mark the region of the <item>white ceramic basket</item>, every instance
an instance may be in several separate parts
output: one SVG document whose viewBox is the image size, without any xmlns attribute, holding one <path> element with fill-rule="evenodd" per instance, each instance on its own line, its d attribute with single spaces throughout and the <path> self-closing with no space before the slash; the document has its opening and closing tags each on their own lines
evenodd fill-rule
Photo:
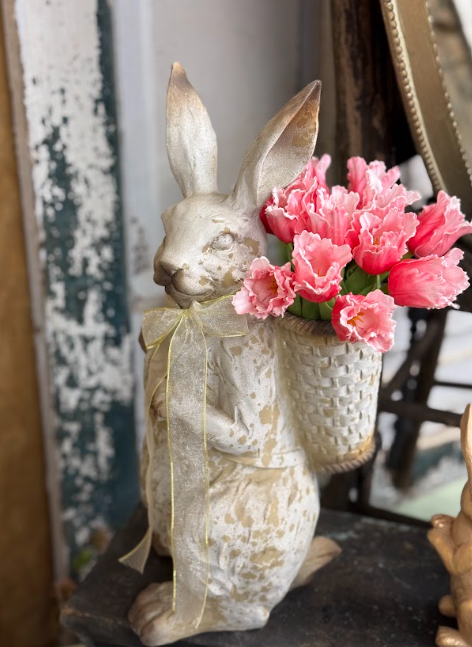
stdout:
<svg viewBox="0 0 472 647">
<path fill-rule="evenodd" d="M 293 421 L 302 437 L 312 468 L 318 472 L 330 473 L 348 471 L 367 461 L 373 454 L 375 443 L 374 436 L 378 394 L 381 372 L 381 353 L 362 343 L 340 342 L 330 323 L 305 320 L 287 313 L 283 318 L 278 320 L 279 340 L 283 366 L 283 377 L 291 403 Z"/>
</svg>

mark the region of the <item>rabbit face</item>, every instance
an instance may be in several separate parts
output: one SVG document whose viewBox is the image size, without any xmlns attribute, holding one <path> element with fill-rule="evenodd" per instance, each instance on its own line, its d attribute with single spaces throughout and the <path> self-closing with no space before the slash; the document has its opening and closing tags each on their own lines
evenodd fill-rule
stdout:
<svg viewBox="0 0 472 647">
<path fill-rule="evenodd" d="M 192 301 L 205 301 L 229 294 L 237 290 L 254 258 L 266 253 L 267 244 L 265 230 L 257 214 L 245 213 L 230 203 L 227 196 L 215 193 L 203 195 L 193 195 L 167 210 L 162 217 L 166 237 L 155 255 L 154 264 L 154 280 L 157 284 L 165 286 L 166 292 L 182 307 L 188 307 Z"/>
<path fill-rule="evenodd" d="M 235 292 L 254 258 L 266 253 L 266 235 L 258 214 L 262 205 L 269 196 L 272 188 L 286 186 L 298 175 L 313 154 L 318 130 L 318 114 L 321 85 L 319 81 L 310 84 L 286 104 L 264 128 L 247 151 L 235 187 L 228 197 L 217 192 L 217 151 L 216 138 L 207 112 L 194 88 L 189 82 L 182 67 L 177 62 L 173 67 L 167 95 L 167 120 L 166 141 L 170 166 L 184 196 L 184 200 L 166 211 L 162 216 L 165 232 L 165 238 L 154 259 L 154 281 L 165 287 L 168 294 L 183 308 L 189 307 L 192 301 L 205 301 Z"/>
</svg>

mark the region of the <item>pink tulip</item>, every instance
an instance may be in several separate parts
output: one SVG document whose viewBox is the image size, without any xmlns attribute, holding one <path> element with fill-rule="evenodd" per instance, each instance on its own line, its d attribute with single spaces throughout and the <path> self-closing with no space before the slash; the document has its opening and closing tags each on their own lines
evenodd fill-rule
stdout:
<svg viewBox="0 0 472 647">
<path fill-rule="evenodd" d="M 452 304 L 456 297 L 470 285 L 466 273 L 457 265 L 463 257 L 463 252 L 457 248 L 453 248 L 443 257 L 432 255 L 417 259 L 404 260 L 393 267 L 389 275 L 388 284 L 389 291 L 397 305 L 422 308 L 443 308 Z"/>
<path fill-rule="evenodd" d="M 346 241 L 346 234 L 351 226 L 353 217 L 359 198 L 358 193 L 348 192 L 344 187 L 338 186 L 334 186 L 330 194 L 323 191 L 319 193 L 318 197 L 317 206 L 313 205 L 307 205 L 307 210 L 309 218 L 308 223 L 308 230 L 314 233 L 318 233 L 321 238 L 328 238 L 337 245 L 343 245 Z"/>
<path fill-rule="evenodd" d="M 294 236 L 304 231 L 307 227 L 308 216 L 306 212 L 305 203 L 304 199 L 307 194 L 301 189 L 274 189 L 272 195 L 272 204 L 267 207 L 265 213 L 265 218 L 271 232 L 283 242 L 288 243 L 293 242 Z"/>
<path fill-rule="evenodd" d="M 408 243 L 409 249 L 417 256 L 422 257 L 430 255 L 436 255 L 441 256 L 446 253 L 461 235 L 472 233 L 472 224 L 466 222 L 464 214 L 460 210 L 460 200 L 455 197 L 451 197 L 441 190 L 438 194 L 437 202 L 425 207 L 418 216 L 419 224 L 415 235 Z"/>
<path fill-rule="evenodd" d="M 334 245 L 330 239 L 323 239 L 317 234 L 305 231 L 294 237 L 294 249 L 292 257 L 295 268 L 294 281 L 294 288 L 301 296 L 312 302 L 326 302 L 333 298 L 340 291 L 341 271 L 352 258 L 351 251 L 348 245 Z"/>
<path fill-rule="evenodd" d="M 282 316 L 286 310 L 294 301 L 296 295 L 293 286 L 293 273 L 290 268 L 290 262 L 280 267 L 271 265 L 267 258 L 261 257 L 253 260 L 244 280 L 243 285 L 239 292 L 234 295 L 232 302 L 238 314 L 251 314 L 260 319 L 266 319 L 270 314 L 274 316 Z"/>
<path fill-rule="evenodd" d="M 330 192 L 326 180 L 326 172 L 331 163 L 331 156 L 326 154 L 319 159 L 314 156 L 308 163 L 304 170 L 293 184 L 300 183 L 307 191 L 313 189 L 313 185 L 315 182 L 317 188 L 322 189 L 327 192 Z"/>
<path fill-rule="evenodd" d="M 362 208 L 367 209 L 374 208 L 388 210 L 395 209 L 403 211 L 408 206 L 415 202 L 421 197 L 419 193 L 415 191 L 407 191 L 405 187 L 401 184 L 395 184 L 391 187 L 378 192 L 375 189 L 368 186 L 364 194 L 366 205 Z"/>
<path fill-rule="evenodd" d="M 348 189 L 358 193 L 360 197 L 359 207 L 363 206 L 365 202 L 364 193 L 368 187 L 374 188 L 378 192 L 391 188 L 396 183 L 400 176 L 400 172 L 398 167 L 394 167 L 387 171 L 385 163 L 380 161 L 374 161 L 369 164 L 361 157 L 352 157 L 347 161 L 348 175 Z"/>
<path fill-rule="evenodd" d="M 340 340 L 352 342 L 365 342 L 378 351 L 385 352 L 392 347 L 394 339 L 395 322 L 392 317 L 394 306 L 393 298 L 384 294 L 381 290 L 375 290 L 366 296 L 350 294 L 337 297 L 332 312 L 332 324 Z"/>
<path fill-rule="evenodd" d="M 349 159 L 347 163 L 348 171 L 349 190 L 359 193 L 360 198 L 357 209 L 371 210 L 376 207 L 402 210 L 420 197 L 419 193 L 412 191 L 407 191 L 403 185 L 396 183 L 400 176 L 399 167 L 394 167 L 388 170 L 384 162 L 374 161 L 369 164 L 361 157 L 354 157 Z"/>
<path fill-rule="evenodd" d="M 332 161 L 329 155 L 323 155 L 321 159 L 313 157 L 299 176 L 284 189 L 278 188 L 273 189 L 271 196 L 261 209 L 260 216 L 267 232 L 272 233 L 285 243 L 292 243 L 294 235 L 306 229 L 307 221 L 307 207 L 316 208 L 318 193 L 330 193 L 325 178 L 326 171 Z"/>
<path fill-rule="evenodd" d="M 395 264 L 399 262 L 407 251 L 407 242 L 415 233 L 418 221 L 414 213 L 408 213 L 395 209 L 388 210 L 380 209 L 373 209 L 372 212 L 356 212 L 353 222 L 353 226 L 346 236 L 347 242 L 351 245 L 356 263 L 368 274 L 377 275 L 389 271 Z"/>
</svg>

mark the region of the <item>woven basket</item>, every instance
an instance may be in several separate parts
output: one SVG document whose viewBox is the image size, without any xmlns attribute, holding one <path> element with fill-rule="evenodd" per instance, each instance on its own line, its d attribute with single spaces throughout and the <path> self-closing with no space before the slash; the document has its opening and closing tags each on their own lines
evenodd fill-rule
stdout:
<svg viewBox="0 0 472 647">
<path fill-rule="evenodd" d="M 362 343 L 341 342 L 336 335 L 331 323 L 308 321 L 287 313 L 282 319 L 277 319 L 285 385 L 288 390 L 292 408 L 292 420 L 302 438 L 312 468 L 318 472 L 332 473 L 347 471 L 356 467 L 367 461 L 373 454 L 375 445 L 374 434 L 381 369 L 381 353 Z"/>
</svg>

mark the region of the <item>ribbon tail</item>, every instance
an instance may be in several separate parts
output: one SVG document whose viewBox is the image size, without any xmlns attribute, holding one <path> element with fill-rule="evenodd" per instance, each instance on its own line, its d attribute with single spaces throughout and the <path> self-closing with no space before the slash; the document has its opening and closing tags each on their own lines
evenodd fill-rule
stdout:
<svg viewBox="0 0 472 647">
<path fill-rule="evenodd" d="M 118 561 L 124 565 L 129 567 L 137 571 L 141 574 L 143 574 L 145 565 L 151 549 L 152 541 L 152 531 L 151 526 L 148 526 L 146 533 L 138 545 L 125 555 L 119 558 Z"/>
<path fill-rule="evenodd" d="M 146 444 L 148 452 L 148 465 L 146 470 L 145 483 L 145 493 L 147 508 L 147 516 L 148 526 L 145 534 L 139 543 L 129 552 L 117 560 L 121 563 L 137 571 L 142 574 L 144 570 L 152 545 L 152 538 L 154 526 L 154 508 L 152 492 L 152 477 L 154 449 L 154 430 L 149 411 L 147 415 Z"/>
<path fill-rule="evenodd" d="M 146 471 L 144 489 L 147 507 L 148 527 L 144 536 L 138 544 L 129 552 L 117 560 L 121 563 L 136 570 L 142 574 L 151 549 L 154 526 L 154 499 L 152 489 L 152 478 L 155 449 L 154 428 L 151 411 L 152 401 L 159 387 L 165 378 L 167 369 L 167 363 L 165 359 L 168 344 L 162 344 L 164 337 L 153 347 L 151 356 L 148 363 L 147 372 L 145 400 L 146 418 L 146 431 L 145 440 L 148 453 L 148 463 Z"/>
<path fill-rule="evenodd" d="M 173 506 L 172 539 L 173 547 L 175 611 L 180 621 L 197 628 L 201 621 L 206 602 L 209 568 L 209 550 L 208 545 L 209 511 L 208 462 L 206 442 L 205 408 L 207 357 L 205 337 L 198 323 L 191 317 L 185 317 L 175 333 L 169 351 L 168 396 L 167 400 L 172 483 Z"/>
<path fill-rule="evenodd" d="M 143 334 L 148 350 L 145 405 L 146 409 L 146 446 L 149 457 L 144 486 L 148 512 L 148 529 L 139 544 L 119 561 L 142 573 L 151 548 L 155 522 L 154 513 L 155 504 L 152 488 L 155 448 L 155 422 L 152 418 L 152 401 L 159 387 L 167 375 L 166 392 L 166 424 L 170 465 L 171 519 L 170 538 L 174 573 L 173 610 L 181 622 L 198 628 L 203 617 L 208 591 L 210 568 L 209 535 L 210 523 L 210 499 L 206 415 L 207 366 L 208 352 L 205 334 L 223 338 L 248 334 L 247 319 L 235 313 L 230 294 L 210 302 L 193 303 L 188 310 L 183 311 L 173 308 L 161 308 L 145 312 L 143 323 Z"/>
<path fill-rule="evenodd" d="M 203 342 L 205 349 L 204 382 L 203 405 L 203 429 L 204 457 L 205 461 L 204 470 L 206 502 L 205 521 L 205 538 L 206 564 L 206 570 L 205 591 L 200 616 L 195 627 L 198 628 L 203 618 L 206 605 L 210 575 L 209 541 L 210 523 L 210 487 L 208 457 L 208 444 L 206 420 L 206 407 L 207 385 L 208 363 L 208 348 L 206 342 L 205 336 L 202 331 Z"/>
</svg>

